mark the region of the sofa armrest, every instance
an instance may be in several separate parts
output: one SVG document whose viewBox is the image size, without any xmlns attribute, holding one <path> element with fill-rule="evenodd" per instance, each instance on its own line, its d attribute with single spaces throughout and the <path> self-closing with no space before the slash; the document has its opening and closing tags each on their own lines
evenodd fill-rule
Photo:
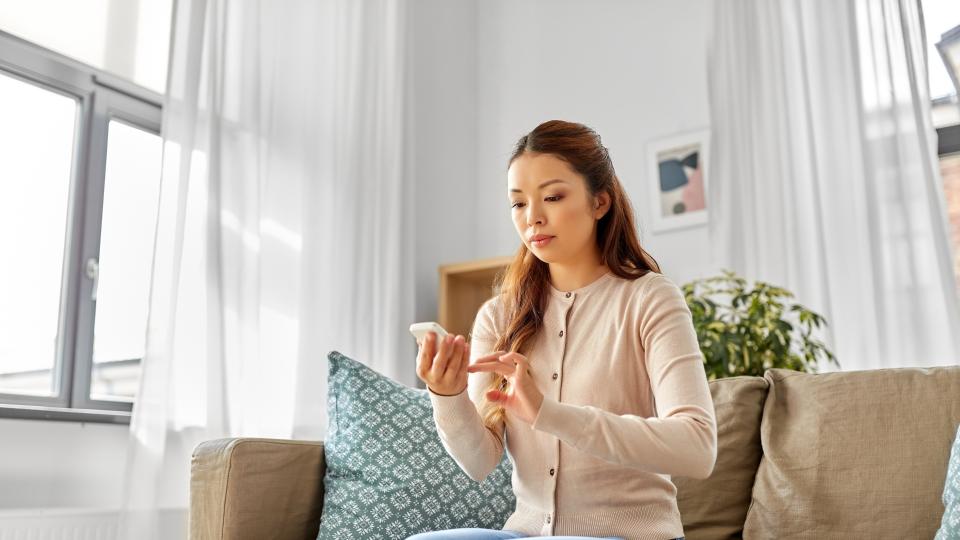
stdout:
<svg viewBox="0 0 960 540">
<path fill-rule="evenodd" d="M 325 467 L 323 442 L 252 438 L 230 438 L 202 442 L 193 451 L 191 468 L 189 528 L 191 540 L 298 539 L 313 540 L 317 537 L 321 515 L 324 490 L 323 483 Z"/>
</svg>

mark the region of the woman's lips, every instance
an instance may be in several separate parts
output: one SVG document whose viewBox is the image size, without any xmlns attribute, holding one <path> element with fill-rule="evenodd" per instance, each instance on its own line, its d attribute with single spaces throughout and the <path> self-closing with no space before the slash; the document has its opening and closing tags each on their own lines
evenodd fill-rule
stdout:
<svg viewBox="0 0 960 540">
<path fill-rule="evenodd" d="M 548 245 L 552 240 L 554 237 L 550 236 L 552 237 L 548 237 L 538 240 L 533 240 L 532 239 L 531 244 L 536 247 L 544 247 Z"/>
</svg>

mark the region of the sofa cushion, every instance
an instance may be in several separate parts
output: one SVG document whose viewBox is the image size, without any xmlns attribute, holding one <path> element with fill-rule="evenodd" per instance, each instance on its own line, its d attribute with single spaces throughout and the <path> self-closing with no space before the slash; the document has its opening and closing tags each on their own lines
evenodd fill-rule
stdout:
<svg viewBox="0 0 960 540">
<path fill-rule="evenodd" d="M 189 508 L 189 539 L 238 540 L 248 539 L 297 540 L 316 537 L 322 508 L 324 465 L 324 447 L 323 442 L 257 438 L 227 438 L 202 442 L 194 450 L 191 461 Z"/>
<path fill-rule="evenodd" d="M 770 383 L 761 426 L 762 458 L 755 481 L 752 500 L 744 527 L 744 538 L 932 538 L 943 514 L 940 495 L 954 432 L 960 418 L 960 366 L 927 368 L 904 368 L 813 374 L 780 369 L 768 370 L 765 377 Z"/>
<path fill-rule="evenodd" d="M 960 424 L 952 446 L 946 479 L 945 478 L 942 500 L 945 510 L 935 540 L 950 540 L 960 538 Z"/>
<path fill-rule="evenodd" d="M 422 532 L 464 527 L 501 528 L 516 506 L 511 484 L 512 467 L 506 454 L 498 467 L 481 484 L 470 479 L 444 450 L 435 428 L 428 391 L 406 387 L 335 351 L 329 354 L 328 433 L 325 440 L 326 470 L 319 539 L 398 539 Z"/>
<path fill-rule="evenodd" d="M 713 398 L 718 428 L 718 445 L 717 460 L 712 474 L 704 480 L 681 477 L 672 477 L 677 489 L 677 500 L 682 519 L 685 536 L 688 540 L 703 540 L 740 537 L 750 501 L 754 478 L 761 458 L 760 424 L 768 383 L 763 377 L 740 376 L 709 381 L 709 386 Z"/>
</svg>

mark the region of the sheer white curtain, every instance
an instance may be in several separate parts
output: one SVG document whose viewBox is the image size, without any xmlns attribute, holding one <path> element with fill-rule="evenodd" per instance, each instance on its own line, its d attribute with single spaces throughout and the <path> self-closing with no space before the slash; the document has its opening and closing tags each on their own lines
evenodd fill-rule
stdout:
<svg viewBox="0 0 960 540">
<path fill-rule="evenodd" d="M 715 5 L 715 18 L 708 65 L 712 131 L 711 234 L 718 263 L 751 278 L 778 283 L 797 293 L 799 302 L 823 313 L 832 327 L 828 338 L 843 370 L 960 364 L 960 315 L 952 271 L 943 192 L 936 157 L 936 134 L 931 124 L 922 25 L 918 0 L 722 0 Z"/>
<path fill-rule="evenodd" d="M 177 0 L 168 90 L 163 126 L 164 147 L 162 185 L 143 376 L 130 433 L 120 538 L 175 538 L 183 535 L 188 497 L 190 453 L 203 440 L 240 436 L 323 439 L 326 428 L 326 354 L 335 348 L 404 383 L 413 385 L 415 346 L 406 329 L 413 317 L 411 216 L 412 200 L 406 156 L 405 16 L 399 0 L 315 0 L 289 1 Z"/>
</svg>

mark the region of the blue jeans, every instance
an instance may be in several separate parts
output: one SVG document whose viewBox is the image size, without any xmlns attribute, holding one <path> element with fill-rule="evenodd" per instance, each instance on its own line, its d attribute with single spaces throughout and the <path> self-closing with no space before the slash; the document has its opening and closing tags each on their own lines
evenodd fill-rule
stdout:
<svg viewBox="0 0 960 540">
<path fill-rule="evenodd" d="M 407 540 L 507 540 L 525 538 L 539 538 L 555 540 L 592 540 L 599 537 L 569 536 L 530 537 L 523 533 L 515 531 L 472 528 L 463 528 L 422 533 L 408 537 Z M 606 537 L 600 540 L 624 540 L 619 537 Z M 674 540 L 684 540 L 684 536 L 679 538 Z"/>
</svg>

